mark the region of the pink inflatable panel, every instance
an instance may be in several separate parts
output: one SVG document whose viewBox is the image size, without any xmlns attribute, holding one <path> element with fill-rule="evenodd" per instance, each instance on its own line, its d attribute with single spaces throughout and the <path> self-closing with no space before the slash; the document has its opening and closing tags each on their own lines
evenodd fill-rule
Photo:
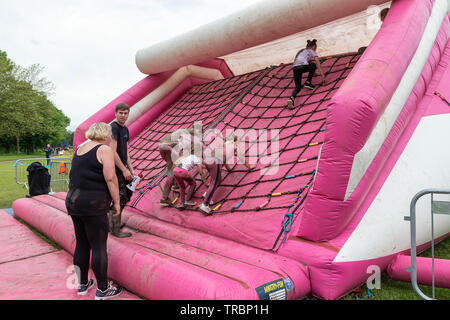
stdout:
<svg viewBox="0 0 450 320">
<path fill-rule="evenodd" d="M 450 95 L 449 84 L 450 78 L 450 15 L 447 15 L 444 20 L 425 66 L 420 76 L 391 131 L 356 189 L 347 201 L 347 206 L 355 210 L 355 214 L 340 235 L 329 241 L 339 247 L 343 245 L 363 217 L 367 209 L 375 198 L 414 132 L 421 119 L 428 115 L 449 113 L 450 109 L 434 92 L 438 91 L 445 96 Z"/>
<path fill-rule="evenodd" d="M 372 264 L 379 266 L 381 270 L 388 266 L 395 255 L 388 256 L 368 261 L 341 263 L 332 262 L 336 255 L 361 221 L 366 211 L 376 196 L 415 130 L 423 116 L 435 114 L 444 114 L 450 112 L 447 104 L 433 93 L 437 90 L 445 96 L 449 96 L 450 54 L 450 21 L 448 14 L 444 20 L 426 64 L 419 79 L 414 88 L 385 143 L 368 170 L 379 173 L 376 177 L 366 174 L 353 194 L 368 194 L 344 230 L 336 237 L 325 242 L 305 241 L 307 240 L 295 237 L 295 241 L 288 240 L 277 253 L 288 256 L 302 256 L 304 261 L 310 266 L 313 294 L 321 298 L 334 299 L 344 292 L 350 291 L 352 283 L 357 286 L 363 283 L 367 277 L 367 266 Z M 322 254 L 312 253 L 311 249 L 320 247 L 329 248 L 328 250 L 321 249 Z M 327 281 L 337 284 L 328 286 L 315 285 L 313 284 Z M 388 144 L 396 141 L 395 145 Z M 332 248 L 336 253 L 332 254 Z M 351 270 L 351 275 L 347 274 Z"/>
<path fill-rule="evenodd" d="M 418 1 L 401 0 L 393 2 L 388 15 L 380 30 L 343 85 L 329 101 L 325 141 L 322 150 L 314 186 L 305 203 L 305 208 L 299 221 L 298 236 L 317 241 L 331 240 L 342 232 L 351 219 L 377 175 L 377 172 L 366 174 L 367 182 L 348 199 L 344 203 L 344 199 L 352 166 L 354 155 L 363 147 L 376 123 L 391 98 L 416 50 L 431 12 L 433 1 Z M 390 146 L 396 145 L 389 138 Z M 389 153 L 384 153 L 385 160 Z M 402 132 L 397 131 L 397 136 Z"/>
<path fill-rule="evenodd" d="M 299 237 L 292 237 L 281 247 L 278 253 L 289 257 L 300 256 L 309 265 L 312 282 L 312 295 L 327 299 L 333 299 L 364 283 L 368 276 L 367 271 L 367 266 L 378 265 L 382 270 L 388 266 L 396 256 L 396 254 L 371 260 L 341 263 L 333 262 L 337 254 L 358 225 L 384 183 L 423 116 L 434 114 L 444 114 L 450 112 L 448 105 L 433 93 L 437 90 L 445 96 L 450 96 L 450 45 L 449 41 L 450 33 L 450 18 L 448 14 L 444 20 L 433 47 L 428 60 L 413 90 L 388 137 L 377 155 L 368 170 L 372 175 L 366 173 L 352 195 L 365 196 L 357 201 L 352 197 L 347 200 L 347 205 L 359 205 L 358 209 L 344 229 L 338 236 L 328 241 L 319 242 L 306 240 Z M 314 285 L 327 282 L 335 285 Z M 302 225 L 302 220 L 297 220 L 298 226 Z M 363 199 L 362 204 L 358 203 Z"/>
</svg>

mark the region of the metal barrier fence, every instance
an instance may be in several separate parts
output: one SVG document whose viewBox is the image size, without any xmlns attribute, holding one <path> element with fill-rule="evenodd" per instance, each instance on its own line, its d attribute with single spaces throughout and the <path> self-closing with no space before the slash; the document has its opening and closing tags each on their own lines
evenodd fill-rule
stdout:
<svg viewBox="0 0 450 320">
<path fill-rule="evenodd" d="M 63 158 L 57 157 L 48 159 L 44 158 L 20 159 L 15 162 L 13 166 L 15 169 L 15 179 L 17 184 L 24 185 L 27 190 L 29 190 L 28 181 L 28 173 L 27 168 L 31 163 L 36 162 L 40 162 L 43 166 L 47 168 L 49 173 L 51 177 L 50 184 L 50 193 L 57 192 L 63 192 L 67 191 L 69 183 L 69 174 L 71 167 L 72 158 Z"/>
<path fill-rule="evenodd" d="M 425 189 L 416 194 L 411 201 L 410 208 L 410 216 L 403 217 L 406 221 L 410 221 L 411 245 L 411 268 L 406 270 L 411 273 L 411 281 L 413 288 L 420 297 L 426 300 L 435 300 L 435 281 L 434 258 L 434 214 L 450 214 L 450 201 L 435 201 L 433 195 L 436 194 L 450 194 L 450 190 L 434 189 Z M 416 203 L 421 197 L 428 194 L 431 194 L 431 245 L 432 267 L 432 297 L 429 297 L 420 290 L 417 280 L 417 263 L 416 225 Z"/>
</svg>

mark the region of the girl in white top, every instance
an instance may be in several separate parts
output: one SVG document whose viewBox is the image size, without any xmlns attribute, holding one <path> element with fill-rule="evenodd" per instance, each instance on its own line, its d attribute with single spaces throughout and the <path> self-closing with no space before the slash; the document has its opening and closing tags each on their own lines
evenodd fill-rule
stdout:
<svg viewBox="0 0 450 320">
<path fill-rule="evenodd" d="M 316 39 L 311 40 L 307 40 L 307 44 L 306 48 L 302 49 L 297 53 L 293 63 L 293 70 L 295 86 L 296 86 L 291 95 L 287 103 L 287 107 L 290 109 L 294 109 L 294 102 L 295 98 L 300 91 L 302 87 L 301 79 L 302 80 L 303 73 L 308 72 L 308 77 L 304 84 L 305 88 L 314 89 L 315 87 L 312 83 L 312 78 L 314 75 L 316 68 L 318 68 L 322 77 L 322 85 L 326 84 L 325 78 L 318 56 L 316 52 L 317 48 Z"/>
<path fill-rule="evenodd" d="M 201 159 L 195 155 L 194 154 L 190 154 L 190 155 L 183 157 L 181 157 L 175 161 L 175 167 L 181 168 L 187 171 L 190 171 L 196 165 L 200 163 L 201 163 Z"/>
<path fill-rule="evenodd" d="M 194 178 L 190 171 L 196 167 L 200 173 L 200 174 L 205 185 L 209 185 L 206 180 L 206 176 L 204 172 L 202 163 L 202 159 L 197 156 L 193 154 L 182 156 L 175 161 L 174 164 L 173 174 L 179 186 L 179 199 L 177 204 L 175 207 L 179 209 L 185 209 L 188 204 L 192 206 L 196 204 L 195 202 L 190 200 L 196 187 L 196 183 Z M 188 187 L 185 186 L 185 181 L 188 185 Z"/>
</svg>

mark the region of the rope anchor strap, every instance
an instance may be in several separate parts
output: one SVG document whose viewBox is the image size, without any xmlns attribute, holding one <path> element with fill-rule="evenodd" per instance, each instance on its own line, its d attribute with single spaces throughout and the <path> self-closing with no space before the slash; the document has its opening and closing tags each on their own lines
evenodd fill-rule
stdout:
<svg viewBox="0 0 450 320">
<path fill-rule="evenodd" d="M 284 214 L 283 218 L 282 227 L 283 225 L 284 238 L 282 242 L 283 244 L 286 239 L 287 235 L 287 233 L 291 230 L 293 214 L 288 211 L 288 212 Z"/>
</svg>

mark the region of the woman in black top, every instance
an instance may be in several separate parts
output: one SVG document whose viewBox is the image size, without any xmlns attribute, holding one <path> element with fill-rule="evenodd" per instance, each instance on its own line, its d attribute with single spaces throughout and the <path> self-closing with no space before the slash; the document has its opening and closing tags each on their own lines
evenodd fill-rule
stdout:
<svg viewBox="0 0 450 320">
<path fill-rule="evenodd" d="M 116 212 L 120 212 L 120 203 L 117 178 L 115 173 L 114 152 L 108 145 L 111 138 L 111 126 L 105 123 L 94 123 L 86 133 L 87 142 L 79 146 L 74 155 L 71 167 L 69 189 L 66 199 L 66 208 L 73 222 L 76 239 L 76 245 L 73 262 L 76 267 L 79 282 L 78 295 L 86 295 L 89 289 L 93 287 L 96 282 L 92 279 L 88 279 L 90 256 L 92 250 L 92 267 L 97 283 L 96 300 L 108 299 L 119 295 L 123 289 L 119 286 L 117 288 L 107 281 L 107 270 L 108 262 L 106 246 L 109 229 L 107 214 L 111 207 L 111 201 Z"/>
</svg>

